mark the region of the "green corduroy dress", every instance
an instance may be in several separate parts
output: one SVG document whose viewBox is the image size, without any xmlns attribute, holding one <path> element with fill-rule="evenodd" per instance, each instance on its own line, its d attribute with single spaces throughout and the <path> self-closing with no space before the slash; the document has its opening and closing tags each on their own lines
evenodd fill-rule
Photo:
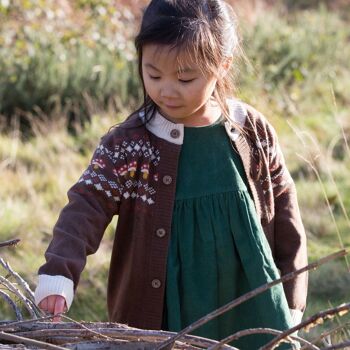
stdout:
<svg viewBox="0 0 350 350">
<path fill-rule="evenodd" d="M 247 182 L 240 156 L 233 149 L 222 122 L 203 127 L 185 127 L 183 144 L 180 156 L 170 245 L 167 266 L 167 278 L 163 325 L 163 329 L 179 331 L 203 316 L 247 292 L 279 277 L 268 243 L 256 214 L 253 202 L 247 188 Z M 220 340 L 242 329 L 262 327 L 284 330 L 292 326 L 287 302 L 281 284 L 228 312 L 197 329 L 194 334 L 208 338 Z M 257 349 L 272 339 L 270 335 L 256 335 L 242 338 L 231 344 L 241 349 Z"/>
</svg>

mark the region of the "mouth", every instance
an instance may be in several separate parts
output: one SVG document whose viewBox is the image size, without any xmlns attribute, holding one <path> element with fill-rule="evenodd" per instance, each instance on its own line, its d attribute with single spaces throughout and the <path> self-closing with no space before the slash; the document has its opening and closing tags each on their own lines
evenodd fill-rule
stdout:
<svg viewBox="0 0 350 350">
<path fill-rule="evenodd" d="M 182 106 L 176 105 L 172 105 L 164 104 L 162 105 L 168 109 L 177 109 L 181 107 Z"/>
</svg>

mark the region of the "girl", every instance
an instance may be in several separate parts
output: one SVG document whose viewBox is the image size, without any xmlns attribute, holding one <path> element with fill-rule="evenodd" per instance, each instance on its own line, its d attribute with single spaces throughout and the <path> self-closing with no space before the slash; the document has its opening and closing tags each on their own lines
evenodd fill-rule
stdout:
<svg viewBox="0 0 350 350">
<path fill-rule="evenodd" d="M 108 308 L 110 320 L 141 328 L 178 331 L 197 319 L 241 295 L 279 276 L 297 269 L 307 264 L 306 239 L 299 212 L 294 184 L 285 166 L 274 130 L 264 117 L 250 106 L 232 98 L 232 85 L 229 73 L 238 45 L 233 10 L 223 0 L 152 0 L 144 13 L 141 28 L 136 40 L 140 75 L 144 92 L 144 104 L 124 122 L 103 137 L 93 156 L 90 164 L 79 180 L 68 192 L 69 202 L 62 211 L 55 227 L 52 241 L 46 252 L 46 263 L 39 269 L 39 282 L 36 292 L 36 301 L 43 310 L 56 314 L 70 307 L 87 255 L 96 252 L 106 227 L 114 215 L 119 216 L 111 259 L 108 287 Z M 305 273 L 282 286 L 278 286 L 203 326 L 196 333 L 209 338 L 220 339 L 244 328 L 265 327 L 283 330 L 300 321 L 306 300 L 307 278 Z M 269 340 L 269 336 L 245 337 L 233 344 L 243 349 L 255 349 Z"/>
</svg>

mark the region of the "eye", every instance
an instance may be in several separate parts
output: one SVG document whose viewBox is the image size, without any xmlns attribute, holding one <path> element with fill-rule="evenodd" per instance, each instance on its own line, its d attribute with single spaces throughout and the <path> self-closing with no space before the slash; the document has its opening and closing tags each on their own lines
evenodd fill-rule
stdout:
<svg viewBox="0 0 350 350">
<path fill-rule="evenodd" d="M 158 76 L 153 76 L 149 75 L 149 78 L 153 80 L 158 80 L 161 78 Z"/>
<path fill-rule="evenodd" d="M 184 84 L 189 83 L 195 80 L 196 79 L 192 79 L 186 80 L 180 79 L 178 80 L 182 83 L 186 83 Z"/>
</svg>

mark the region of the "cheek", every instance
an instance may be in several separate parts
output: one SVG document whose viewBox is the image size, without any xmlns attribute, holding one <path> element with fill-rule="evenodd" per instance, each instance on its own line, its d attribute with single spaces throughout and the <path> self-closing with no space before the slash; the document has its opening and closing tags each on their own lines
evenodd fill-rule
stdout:
<svg viewBox="0 0 350 350">
<path fill-rule="evenodd" d="M 216 81 L 210 81 L 208 82 L 202 83 L 196 88 L 196 92 L 194 95 L 198 98 L 204 100 L 210 98 L 214 90 L 216 85 Z M 191 96 L 191 94 L 188 95 Z"/>
<path fill-rule="evenodd" d="M 215 89 L 217 81 L 217 79 L 212 79 L 208 82 L 207 87 L 207 91 L 211 96 L 212 94 Z"/>
<path fill-rule="evenodd" d="M 154 95 L 155 91 L 154 83 L 153 85 L 149 78 L 145 77 L 143 77 L 144 86 L 147 93 L 147 94 L 151 96 Z"/>
</svg>

